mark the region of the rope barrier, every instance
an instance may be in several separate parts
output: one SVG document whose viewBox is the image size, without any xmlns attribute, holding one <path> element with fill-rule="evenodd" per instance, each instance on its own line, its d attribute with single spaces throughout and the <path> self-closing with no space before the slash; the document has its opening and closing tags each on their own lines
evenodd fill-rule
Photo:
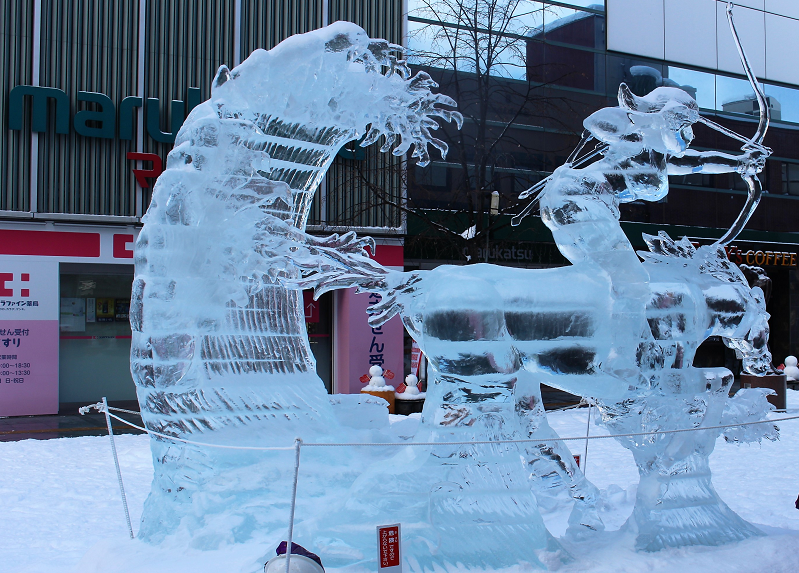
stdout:
<svg viewBox="0 0 799 573">
<path fill-rule="evenodd" d="M 104 397 L 102 402 L 82 407 L 78 410 L 83 415 L 93 408 L 105 414 L 121 494 L 127 523 L 131 539 L 134 538 L 116 450 L 111 422 L 112 418 L 152 436 L 192 445 L 225 449 L 269 451 L 295 451 L 295 459 L 290 510 L 286 559 L 286 573 L 290 573 L 290 568 L 301 450 L 302 446 L 311 447 L 409 446 L 470 445 L 481 444 L 487 445 L 517 443 L 544 443 L 549 442 L 585 440 L 586 448 L 584 460 L 587 459 L 588 440 L 629 437 L 662 435 L 666 434 L 719 429 L 785 421 L 799 419 L 799 415 L 767 420 L 731 424 L 634 433 L 601 435 L 590 436 L 588 425 L 586 436 L 577 437 L 482 441 L 454 442 L 416 442 L 382 443 L 305 443 L 300 438 L 296 438 L 293 446 L 237 446 L 197 442 L 153 431 L 128 421 L 110 412 L 110 410 L 133 414 L 142 415 L 138 412 L 110 407 Z M 590 424 L 591 407 L 589 403 L 588 422 Z"/>
<path fill-rule="evenodd" d="M 170 440 L 198 446 L 219 448 L 222 449 L 248 450 L 281 451 L 289 451 L 294 449 L 294 446 L 237 446 L 220 444 L 216 444 L 192 441 L 161 433 L 136 425 L 120 417 L 108 412 L 109 416 L 129 426 L 148 434 Z"/>
<path fill-rule="evenodd" d="M 520 443 L 539 443 L 605 439 L 614 438 L 649 436 L 698 431 L 720 429 L 786 421 L 799 419 L 799 415 L 775 419 L 730 424 L 645 432 L 571 437 L 539 438 L 504 440 L 477 441 L 415 442 L 329 443 L 313 443 L 303 442 L 302 447 L 366 447 L 399 446 L 490 445 Z M 225 449 L 267 451 L 287 451 L 294 450 L 296 446 L 238 446 L 197 442 L 157 432 L 134 424 L 109 412 L 109 416 L 127 425 L 146 433 L 159 437 L 192 445 Z"/>
<path fill-rule="evenodd" d="M 119 408 L 108 406 L 107 405 L 108 410 L 132 414 L 141 417 L 141 413 L 140 411 L 136 411 Z"/>
</svg>

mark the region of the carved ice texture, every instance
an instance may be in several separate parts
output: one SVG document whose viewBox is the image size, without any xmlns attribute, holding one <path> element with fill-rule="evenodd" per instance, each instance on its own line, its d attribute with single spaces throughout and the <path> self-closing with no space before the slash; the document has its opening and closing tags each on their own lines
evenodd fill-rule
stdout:
<svg viewBox="0 0 799 573">
<path fill-rule="evenodd" d="M 431 136 L 437 118 L 462 122 L 451 98 L 429 91 L 437 85 L 422 71 L 412 77 L 404 62 L 396 58 L 397 46 L 369 38 L 361 28 L 343 21 L 325 28 L 289 38 L 270 51 L 258 50 L 233 70 L 221 66 L 213 82 L 211 99 L 196 107 L 181 128 L 163 175 L 159 178 L 135 248 L 135 276 L 130 317 L 132 328 L 131 368 L 145 425 L 152 431 L 187 440 L 231 446 L 291 445 L 296 436 L 310 441 L 337 432 L 338 425 L 322 381 L 317 376 L 305 329 L 301 293 L 284 288 L 277 279 L 297 272 L 287 264 L 286 247 L 298 244 L 335 246 L 346 252 L 348 238 L 320 241 L 303 234 L 315 190 L 342 144 L 366 135 L 364 146 L 384 137 L 382 149 L 402 156 L 409 151 L 425 165 L 430 144 L 445 154 L 447 145 Z M 248 451 L 202 447 L 160 438 L 152 438 L 155 479 L 142 517 L 141 538 L 157 540 L 182 525 L 204 546 L 246 539 L 255 531 L 285 529 L 287 514 L 277 523 L 264 523 L 265 508 L 274 503 L 287 503 L 287 496 L 274 493 L 275 469 L 274 456 Z M 248 479 L 243 479 L 242 468 L 257 467 Z"/>
<path fill-rule="evenodd" d="M 660 88 L 641 98 L 621 84 L 618 107 L 601 109 L 585 120 L 583 141 L 568 162 L 537 188 L 542 218 L 572 266 L 545 270 L 518 269 L 482 264 L 404 273 L 382 269 L 361 252 L 338 258 L 322 250 L 294 260 L 307 276 L 297 284 L 322 291 L 351 285 L 383 295 L 380 303 L 368 309 L 376 326 L 399 312 L 409 333 L 416 339 L 434 371 L 435 379 L 428 390 L 419 439 L 468 441 L 553 437 L 541 405 L 540 384 L 546 384 L 587 398 L 599 407 L 602 420 L 616 435 L 700 427 L 762 419 L 770 408 L 762 392 L 754 391 L 729 399 L 732 374 L 724 368 L 694 368 L 692 364 L 697 347 L 710 336 L 719 336 L 742 355 L 745 371 L 760 375 L 770 370 L 767 315 L 761 288 L 752 288 L 718 243 L 697 249 L 686 239 L 676 242 L 664 234 L 644 237 L 651 250 L 638 257 L 619 225 L 619 204 L 636 200 L 658 201 L 668 193 L 668 174 L 736 172 L 747 175 L 759 172 L 769 151 L 761 146 L 738 156 L 689 150 L 692 123 L 700 120 L 695 100 L 677 88 Z M 720 544 L 760 533 L 721 502 L 712 485 L 708 459 L 721 429 L 618 439 L 633 452 L 641 477 L 635 508 L 625 528 L 639 548 L 649 550 L 693 544 Z M 446 466 L 446 481 L 430 498 L 447 497 L 435 509 L 446 524 L 469 518 L 478 510 L 491 524 L 487 538 L 502 545 L 514 539 L 513 533 L 497 533 L 523 510 L 521 503 L 503 516 L 484 507 L 504 507 L 485 493 L 473 473 L 501 467 L 503 477 L 492 491 L 514 496 L 520 488 L 520 466 L 500 466 L 492 456 L 508 459 L 521 456 L 539 494 L 554 476 L 570 488 L 576 501 L 570 523 L 572 533 L 585 534 L 602 527 L 595 510 L 596 490 L 572 463 L 568 449 L 555 441 L 521 445 L 440 447 L 419 469 L 419 476 L 435 476 Z M 776 437 L 773 424 L 727 434 L 731 440 L 749 441 Z M 527 516 L 528 527 L 538 522 Z"/>
</svg>

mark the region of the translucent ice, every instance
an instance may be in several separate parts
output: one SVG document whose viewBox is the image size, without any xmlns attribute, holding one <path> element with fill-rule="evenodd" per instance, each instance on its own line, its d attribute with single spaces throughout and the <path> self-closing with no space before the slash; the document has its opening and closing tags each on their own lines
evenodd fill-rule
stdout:
<svg viewBox="0 0 799 573">
<path fill-rule="evenodd" d="M 400 155 L 409 151 L 423 163 L 428 161 L 428 144 L 446 152 L 446 146 L 430 134 L 439 118 L 461 122 L 450 98 L 430 91 L 436 85 L 425 72 L 412 76 L 403 61 L 396 59 L 397 46 L 371 39 L 356 25 L 340 22 L 320 30 L 287 39 L 269 52 L 257 50 L 233 71 L 221 66 L 213 82 L 211 99 L 196 107 L 181 128 L 163 175 L 159 178 L 135 248 L 135 276 L 130 317 L 132 328 L 131 366 L 144 421 L 148 429 L 191 441 L 239 446 L 289 444 L 297 437 L 313 440 L 337 431 L 338 426 L 322 381 L 317 376 L 304 325 L 301 293 L 284 288 L 276 279 L 294 274 L 284 254 L 288 246 L 318 244 L 346 248 L 341 242 L 316 240 L 303 233 L 314 193 L 342 144 L 366 134 L 365 145 L 384 137 L 382 149 Z M 212 523 L 227 511 L 239 524 L 226 533 L 235 540 L 246 539 L 254 530 L 275 530 L 277 524 L 265 524 L 261 507 L 280 497 L 269 480 L 257 479 L 226 488 L 223 482 L 242 468 L 266 463 L 270 457 L 248 451 L 201 447 L 159 438 L 152 441 L 156 478 L 144 512 L 140 536 L 154 540 L 183 525 L 211 546 L 224 538 Z"/>
<path fill-rule="evenodd" d="M 345 257 L 333 256 L 322 249 L 294 261 L 309 275 L 297 283 L 321 291 L 351 285 L 383 295 L 381 301 L 369 309 L 374 326 L 398 314 L 429 360 L 436 376 L 425 405 L 422 427 L 436 437 L 446 432 L 468 441 L 553 436 L 540 405 L 540 384 L 546 384 L 588 398 L 599 406 L 604 423 L 616 434 L 655 432 L 749 421 L 767 410 L 762 394 L 739 402 L 752 408 L 727 407 L 732 374 L 724 368 L 699 369 L 692 366 L 697 347 L 710 336 L 718 336 L 743 355 L 745 371 L 755 374 L 769 373 L 768 316 L 760 287 L 750 288 L 741 271 L 728 260 L 722 243 L 696 248 L 686 239 L 676 242 L 664 234 L 645 237 L 651 252 L 636 254 L 619 224 L 620 202 L 661 199 L 668 191 L 668 174 L 737 172 L 748 177 L 760 170 L 769 151 L 753 141 L 743 155 L 690 151 L 691 125 L 699 119 L 695 101 L 677 88 L 658 88 L 643 98 L 620 86 L 619 107 L 602 109 L 586 119 L 584 139 L 571 158 L 538 188 L 542 218 L 572 266 L 545 270 L 526 270 L 479 264 L 405 273 L 387 271 L 356 250 Z M 721 502 L 711 484 L 708 459 L 721 429 L 618 439 L 633 452 L 641 477 L 635 509 L 627 525 L 639 548 L 651 550 L 688 544 L 718 544 L 759 534 Z M 560 475 L 577 501 L 570 523 L 575 534 L 601 528 L 594 506 L 595 490 L 569 461 L 568 450 L 555 441 L 518 448 L 540 492 L 545 476 Z M 766 423 L 757 430 L 736 433 L 734 439 L 748 440 L 774 436 Z M 483 464 L 479 449 L 469 448 L 458 456 Z M 463 487 L 466 476 L 452 476 L 449 481 Z M 590 141 L 597 147 L 579 156 Z M 428 465 L 422 474 L 437 475 Z"/>
<path fill-rule="evenodd" d="M 154 437 L 155 482 L 144 512 L 141 535 L 150 541 L 181 529 L 196 547 L 208 548 L 266 533 L 278 539 L 285 531 L 290 483 L 286 456 L 236 448 L 306 441 L 398 441 L 379 428 L 385 420 L 376 403 L 328 397 L 314 370 L 302 313 L 299 286 L 325 290 L 353 286 L 383 295 L 369 319 L 376 326 L 397 313 L 430 360 L 432 377 L 416 440 L 437 445 L 398 451 L 374 447 L 369 456 L 342 450 L 317 450 L 304 484 L 297 532 L 330 566 L 373 562 L 374 524 L 402 521 L 408 566 L 428 569 L 460 563 L 469 568 L 545 564 L 542 554 L 561 551 L 541 521 L 535 494 L 565 484 L 575 501 L 569 530 L 577 539 L 603 527 L 596 510 L 597 494 L 548 425 L 539 392 L 542 382 L 595 401 L 605 424 L 618 434 L 706 427 L 701 431 L 618 438 L 632 451 L 642 476 L 635 508 L 626 528 L 643 549 L 698 543 L 722 543 L 759 533 L 728 509 L 713 490 L 707 460 L 719 431 L 709 426 L 755 420 L 768 410 L 761 392 L 729 400 L 730 371 L 692 367 L 696 347 L 710 335 L 720 336 L 743 356 L 746 370 L 757 375 L 770 371 L 767 316 L 760 288 L 750 289 L 740 271 L 726 259 L 722 244 L 741 230 L 761 191 L 755 177 L 769 152 L 762 144 L 764 114 L 756 138 L 745 138 L 744 155 L 691 151 L 692 122 L 703 121 L 692 98 L 676 88 L 660 88 L 642 98 L 621 87 L 618 108 L 601 109 L 586 120 L 584 139 L 568 162 L 537 188 L 542 217 L 572 267 L 530 270 L 475 265 L 409 273 L 384 270 L 365 255 L 369 241 L 350 234 L 318 240 L 303 233 L 313 194 L 340 146 L 366 133 L 365 145 L 384 137 L 382 149 L 428 161 L 427 144 L 447 151 L 430 133 L 439 118 L 461 122 L 450 98 L 429 92 L 435 84 L 423 72 L 412 77 L 387 42 L 371 40 L 355 25 L 341 23 L 288 40 L 269 52 L 258 51 L 232 71 L 222 66 L 214 81 L 211 100 L 195 108 L 178 135 L 165 173 L 159 180 L 136 247 L 136 275 L 130 316 L 133 332 L 131 365 L 146 426 L 158 432 L 207 446 Z M 651 250 L 640 261 L 618 224 L 620 202 L 663 198 L 668 174 L 740 172 L 751 189 L 746 208 L 722 242 L 701 248 L 662 235 L 645 238 Z M 727 431 L 727 439 L 743 441 L 774 437 L 773 427 Z"/>
</svg>

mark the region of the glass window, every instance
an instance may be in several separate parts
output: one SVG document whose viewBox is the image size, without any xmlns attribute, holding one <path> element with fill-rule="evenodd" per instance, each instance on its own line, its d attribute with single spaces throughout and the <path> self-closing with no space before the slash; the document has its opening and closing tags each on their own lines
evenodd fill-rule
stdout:
<svg viewBox="0 0 799 573">
<path fill-rule="evenodd" d="M 758 105 L 750 83 L 745 79 L 734 78 L 718 75 L 716 77 L 716 104 L 715 109 L 729 113 L 737 113 L 749 115 L 758 115 Z"/>
<path fill-rule="evenodd" d="M 768 99 L 772 119 L 790 122 L 799 123 L 799 90 L 796 89 L 766 84 L 764 92 Z"/>
<path fill-rule="evenodd" d="M 526 78 L 526 40 L 513 37 L 492 35 L 451 26 L 442 26 L 409 21 L 409 60 L 410 64 L 443 69 L 456 69 L 461 72 L 474 73 L 478 71 L 494 76 L 522 80 Z M 476 60 L 475 53 L 481 55 Z M 489 53 L 492 57 L 486 58 Z"/>
<path fill-rule="evenodd" d="M 547 41 L 559 42 L 594 48 L 604 48 L 604 15 L 552 5 L 547 5 L 544 11 L 544 35 Z"/>
<path fill-rule="evenodd" d="M 657 87 L 663 85 L 663 66 L 648 61 L 625 57 L 607 55 L 606 71 L 608 95 L 615 97 L 620 83 L 625 82 L 635 94 L 641 96 L 645 95 Z"/>
<path fill-rule="evenodd" d="M 799 196 L 799 164 L 789 163 L 782 163 L 782 193 L 790 195 Z"/>
<path fill-rule="evenodd" d="M 664 83 L 664 85 L 672 85 L 675 87 L 679 87 L 693 96 L 696 100 L 700 108 L 709 109 L 716 109 L 716 76 L 713 74 L 672 66 L 667 66 L 666 71 L 667 79 L 674 83 Z"/>
<path fill-rule="evenodd" d="M 493 30 L 511 34 L 528 35 L 531 29 L 542 25 L 543 2 L 529 1 L 515 3 L 491 2 L 479 2 L 476 17 L 468 2 L 441 2 L 437 0 L 408 0 L 408 15 L 410 19 L 416 18 L 461 25 L 467 27 L 477 27 L 483 29 L 493 28 Z"/>
<path fill-rule="evenodd" d="M 527 77 L 530 81 L 538 83 L 545 83 L 591 91 L 602 91 L 602 68 L 596 64 L 604 59 L 603 55 L 588 51 L 534 41 L 528 41 L 527 50 Z"/>
<path fill-rule="evenodd" d="M 59 401 L 63 403 L 96 401 L 105 396 L 110 400 L 136 400 L 135 386 L 130 373 L 130 355 L 131 333 L 128 314 L 130 305 L 133 265 L 83 265 L 61 264 L 60 281 Z"/>
<path fill-rule="evenodd" d="M 604 0 L 564 0 L 563 4 L 568 4 L 573 6 L 587 8 L 594 10 L 598 10 L 605 11 L 605 4 Z"/>
</svg>

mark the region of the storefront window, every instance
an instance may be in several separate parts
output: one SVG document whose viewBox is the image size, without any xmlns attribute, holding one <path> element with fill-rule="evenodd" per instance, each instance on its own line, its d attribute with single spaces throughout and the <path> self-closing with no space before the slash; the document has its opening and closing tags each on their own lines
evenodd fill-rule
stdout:
<svg viewBox="0 0 799 573">
<path fill-rule="evenodd" d="M 136 393 L 129 366 L 131 331 L 128 317 L 133 276 L 133 265 L 62 264 L 60 271 L 60 333 L 59 356 L 59 399 L 61 403 L 96 402 L 104 396 L 113 401 L 136 400 Z"/>
<path fill-rule="evenodd" d="M 782 193 L 795 196 L 799 196 L 799 164 L 791 163 L 784 163 L 782 165 Z"/>
</svg>

